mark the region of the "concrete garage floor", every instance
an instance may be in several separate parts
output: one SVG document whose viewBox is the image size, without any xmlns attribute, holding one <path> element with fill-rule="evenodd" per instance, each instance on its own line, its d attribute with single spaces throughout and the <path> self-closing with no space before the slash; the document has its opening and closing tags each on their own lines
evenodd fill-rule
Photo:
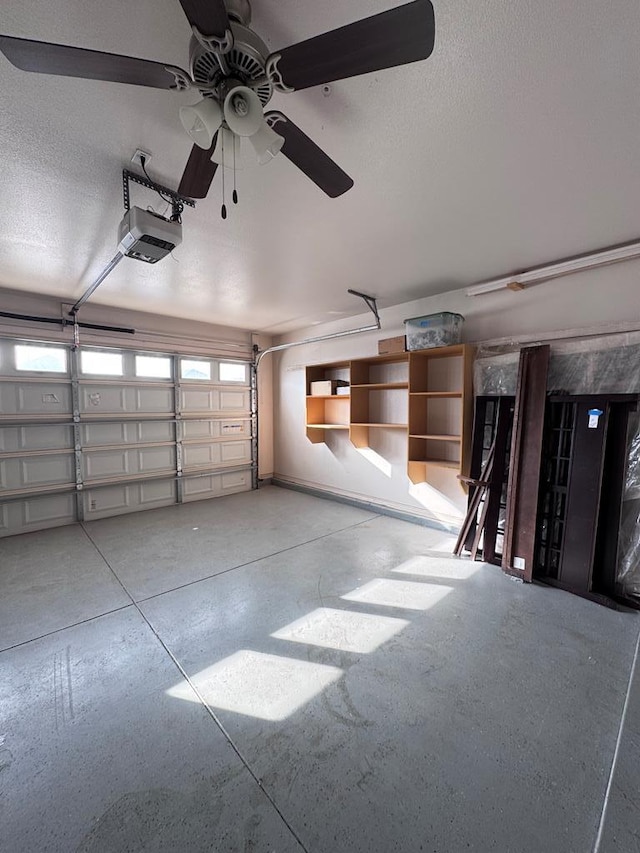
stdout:
<svg viewBox="0 0 640 853">
<path fill-rule="evenodd" d="M 640 625 L 636 614 L 615 612 L 554 589 L 519 584 L 492 567 L 449 558 L 450 535 L 284 489 L 268 486 L 261 491 L 0 540 L 0 850 L 5 851 L 170 851 L 356 853 L 495 851 L 519 853 L 628 853 L 640 850 L 640 670 L 632 678 Z"/>
</svg>

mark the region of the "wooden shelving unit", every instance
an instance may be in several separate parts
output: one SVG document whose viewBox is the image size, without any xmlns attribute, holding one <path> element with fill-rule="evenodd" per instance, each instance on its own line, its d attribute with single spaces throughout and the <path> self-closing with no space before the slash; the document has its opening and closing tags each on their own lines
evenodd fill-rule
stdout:
<svg viewBox="0 0 640 853">
<path fill-rule="evenodd" d="M 312 381 L 327 379 L 346 379 L 351 381 L 350 395 L 307 396 L 306 436 L 314 443 L 325 442 L 328 430 L 348 430 L 351 443 L 358 448 L 369 447 L 372 430 L 406 431 L 408 439 L 408 477 L 414 483 L 427 482 L 434 477 L 441 478 L 442 474 L 468 474 L 473 410 L 472 379 L 473 348 L 467 345 L 457 345 L 448 347 L 387 355 L 306 367 L 307 395 Z"/>
<path fill-rule="evenodd" d="M 350 416 L 350 395 L 336 395 L 314 396 L 310 395 L 311 387 L 311 382 L 336 379 L 349 380 L 350 367 L 349 362 L 337 362 L 331 364 L 308 366 L 306 370 L 306 430 L 307 438 L 314 444 L 325 443 L 327 432 L 343 430 L 349 430 Z"/>
<path fill-rule="evenodd" d="M 472 378 L 473 350 L 465 344 L 410 353 L 409 367 L 409 419 L 408 476 L 413 483 L 428 482 L 430 468 L 454 470 L 458 473 L 468 474 L 473 411 Z"/>
<path fill-rule="evenodd" d="M 352 361 L 350 367 L 351 383 L 351 415 L 350 440 L 355 447 L 361 448 L 370 446 L 370 430 L 390 429 L 406 431 L 408 427 L 406 411 L 406 393 L 408 386 L 407 353 L 400 353 Z"/>
</svg>

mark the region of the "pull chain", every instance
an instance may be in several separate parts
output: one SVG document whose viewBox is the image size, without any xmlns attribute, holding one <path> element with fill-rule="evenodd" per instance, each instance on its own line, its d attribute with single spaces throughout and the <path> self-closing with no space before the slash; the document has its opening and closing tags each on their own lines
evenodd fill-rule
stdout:
<svg viewBox="0 0 640 853">
<path fill-rule="evenodd" d="M 222 135 L 222 145 L 221 150 L 222 158 L 222 200 L 221 215 L 223 219 L 227 219 L 227 210 L 225 202 L 225 173 L 224 152 L 224 148 L 225 132 L 224 127 L 221 131 Z"/>
<path fill-rule="evenodd" d="M 234 205 L 238 203 L 238 195 L 236 189 L 236 144 L 235 140 L 236 138 L 234 135 L 233 140 L 233 192 L 232 197 Z"/>
</svg>

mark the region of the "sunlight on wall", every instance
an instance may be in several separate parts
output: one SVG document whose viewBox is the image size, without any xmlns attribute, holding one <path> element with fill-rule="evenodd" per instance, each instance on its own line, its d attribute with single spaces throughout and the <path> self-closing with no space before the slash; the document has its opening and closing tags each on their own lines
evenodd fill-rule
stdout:
<svg viewBox="0 0 640 853">
<path fill-rule="evenodd" d="M 423 611 L 427 610 L 440 601 L 453 590 L 453 587 L 415 582 L 384 579 L 376 579 L 342 596 L 344 600 Z"/>
<path fill-rule="evenodd" d="M 392 465 L 383 457 L 369 447 L 360 447 L 362 448 L 357 448 L 358 452 L 369 462 L 379 469 L 385 475 L 390 478 L 392 475 Z"/>
<path fill-rule="evenodd" d="M 396 618 L 328 608 L 319 608 L 270 635 L 275 638 L 356 653 L 370 653 L 409 625 L 408 621 Z"/>
<path fill-rule="evenodd" d="M 209 706 L 269 721 L 279 721 L 284 720 L 341 677 L 344 671 L 339 668 L 248 650 L 240 650 L 223 660 L 199 672 L 191 679 Z M 187 683 L 182 682 L 166 691 L 171 697 L 193 702 L 201 701 Z"/>
<path fill-rule="evenodd" d="M 456 580 L 464 580 L 474 575 L 480 568 L 482 564 L 476 562 L 464 561 L 451 557 L 436 558 L 427 556 L 414 556 L 397 566 L 392 572 L 417 575 L 424 577 L 434 577 Z"/>
<path fill-rule="evenodd" d="M 452 519 L 462 519 L 463 513 L 455 504 L 439 491 L 426 483 L 422 482 L 409 486 L 409 495 L 414 499 L 422 506 L 427 509 L 438 519 L 447 523 L 450 523 Z"/>
</svg>

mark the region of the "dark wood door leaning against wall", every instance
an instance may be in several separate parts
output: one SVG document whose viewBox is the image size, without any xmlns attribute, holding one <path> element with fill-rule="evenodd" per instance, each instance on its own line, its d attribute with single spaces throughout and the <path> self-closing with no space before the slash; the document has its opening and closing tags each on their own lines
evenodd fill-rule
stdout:
<svg viewBox="0 0 640 853">
<path fill-rule="evenodd" d="M 616 597 L 616 572 L 620 523 L 626 464 L 628 416 L 637 406 L 637 395 L 600 395 L 596 396 L 551 396 L 547 404 L 538 518 L 534 577 L 578 594 L 597 599 Z"/>
<path fill-rule="evenodd" d="M 550 347 L 546 345 L 521 349 L 510 455 L 505 528 L 505 539 L 502 563 L 503 570 L 528 582 L 532 581 L 535 550 L 536 522 L 546 399 Z"/>
</svg>

